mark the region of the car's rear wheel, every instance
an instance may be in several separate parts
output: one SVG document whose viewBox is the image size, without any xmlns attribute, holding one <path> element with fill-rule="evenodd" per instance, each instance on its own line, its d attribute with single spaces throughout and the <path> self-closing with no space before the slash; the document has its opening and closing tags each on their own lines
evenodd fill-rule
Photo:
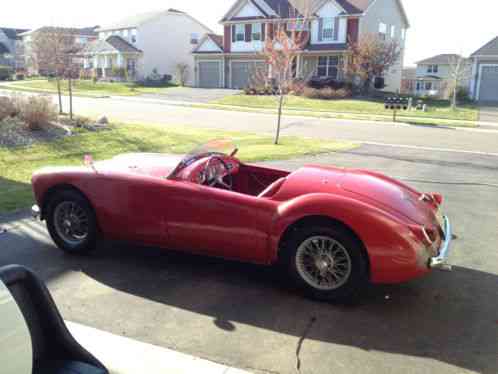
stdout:
<svg viewBox="0 0 498 374">
<path fill-rule="evenodd" d="M 65 252 L 72 254 L 86 254 L 95 248 L 97 239 L 97 224 L 94 210 L 86 198 L 76 191 L 66 190 L 55 194 L 48 203 L 47 208 L 47 227 L 52 238 L 58 247 Z"/>
<path fill-rule="evenodd" d="M 361 242 L 346 229 L 338 225 L 326 226 L 300 227 L 293 231 L 285 242 L 283 250 L 284 263 L 294 282 L 311 298 L 327 301 L 345 301 L 357 296 L 368 282 L 368 263 Z"/>
</svg>

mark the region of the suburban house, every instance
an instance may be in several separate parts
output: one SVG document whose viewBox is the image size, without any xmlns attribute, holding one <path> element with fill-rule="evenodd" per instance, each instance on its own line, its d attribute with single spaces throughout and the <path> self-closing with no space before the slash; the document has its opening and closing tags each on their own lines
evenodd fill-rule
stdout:
<svg viewBox="0 0 498 374">
<path fill-rule="evenodd" d="M 466 59 L 459 55 L 455 54 L 440 54 L 417 62 L 417 68 L 411 71 L 405 69 L 403 83 L 403 89 L 404 93 L 416 96 L 426 96 L 447 99 L 451 92 L 452 83 L 451 82 L 455 67 L 461 60 L 464 65 L 461 70 L 461 88 L 468 88 L 470 80 L 470 60 Z"/>
<path fill-rule="evenodd" d="M 18 68 L 22 69 L 24 66 L 24 60 L 20 57 L 23 53 L 22 48 L 22 44 L 20 34 L 29 31 L 26 29 L 0 28 L 0 65 L 9 66 L 13 68 Z"/>
<path fill-rule="evenodd" d="M 98 29 L 98 40 L 88 44 L 81 54 L 84 60 L 84 69 L 96 71 L 101 78 L 111 78 L 114 72 L 124 70 L 129 79 L 142 79 L 153 76 L 176 75 L 178 64 L 186 64 L 191 73 L 186 85 L 193 85 L 194 60 L 191 54 L 192 49 L 197 45 L 202 35 L 213 31 L 186 13 L 173 9 L 163 11 L 150 12 L 129 17 L 118 22 Z"/>
<path fill-rule="evenodd" d="M 470 95 L 476 100 L 482 102 L 498 102 L 498 37 L 497 37 L 471 55 L 472 65 L 472 78 L 470 86 Z"/>
<path fill-rule="evenodd" d="M 265 63 L 261 53 L 265 37 L 272 37 L 276 25 L 309 32 L 308 41 L 297 58 L 295 72 L 297 78 L 307 78 L 311 76 L 330 77 L 339 80 L 344 79 L 344 67 L 347 61 L 348 42 L 355 42 L 362 34 L 373 33 L 386 40 L 397 40 L 403 50 L 409 22 L 401 0 L 310 0 L 310 9 L 303 9 L 303 0 L 237 0 L 220 22 L 224 28 L 224 35 L 205 35 L 193 51 L 196 67 L 195 72 L 196 86 L 212 88 L 246 88 L 254 70 Z M 399 91 L 401 87 L 401 77 L 404 53 L 396 66 L 385 76 L 386 90 Z M 310 22 L 306 24 L 298 19 L 304 15 L 310 15 Z"/>
<path fill-rule="evenodd" d="M 96 27 L 78 28 L 55 27 L 51 26 L 46 26 L 19 34 L 19 35 L 22 40 L 23 54 L 19 57 L 24 60 L 26 71 L 28 75 L 44 75 L 51 74 L 50 67 L 44 66 L 43 62 L 34 63 L 36 59 L 34 55 L 33 45 L 33 41 L 42 34 L 61 33 L 67 38 L 66 43 L 70 45 L 71 51 L 67 51 L 74 53 L 84 48 L 85 45 L 97 38 Z M 82 62 L 75 58 L 75 63 L 82 63 Z"/>
</svg>

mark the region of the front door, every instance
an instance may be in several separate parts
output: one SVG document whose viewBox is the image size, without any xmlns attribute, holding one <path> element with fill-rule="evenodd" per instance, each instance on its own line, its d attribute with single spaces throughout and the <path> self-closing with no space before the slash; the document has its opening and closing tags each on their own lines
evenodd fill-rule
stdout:
<svg viewBox="0 0 498 374">
<path fill-rule="evenodd" d="M 178 181 L 174 187 L 169 191 L 169 205 L 166 218 L 167 222 L 168 241 L 172 248 L 210 255 L 261 263 L 266 263 L 268 256 L 268 233 L 277 204 L 267 199 L 262 199 L 225 190 L 203 186 L 188 182 Z"/>
</svg>

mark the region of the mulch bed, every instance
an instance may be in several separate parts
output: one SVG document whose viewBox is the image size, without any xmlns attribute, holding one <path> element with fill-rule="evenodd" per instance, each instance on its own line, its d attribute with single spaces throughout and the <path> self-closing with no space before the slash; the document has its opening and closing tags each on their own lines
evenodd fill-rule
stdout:
<svg viewBox="0 0 498 374">
<path fill-rule="evenodd" d="M 10 147 L 8 148 L 27 146 L 41 142 L 49 142 L 70 135 L 70 131 L 62 127 L 54 126 L 49 126 L 41 130 L 33 131 L 29 130 L 23 121 L 17 118 L 7 118 L 0 122 L 0 147 Z"/>
</svg>

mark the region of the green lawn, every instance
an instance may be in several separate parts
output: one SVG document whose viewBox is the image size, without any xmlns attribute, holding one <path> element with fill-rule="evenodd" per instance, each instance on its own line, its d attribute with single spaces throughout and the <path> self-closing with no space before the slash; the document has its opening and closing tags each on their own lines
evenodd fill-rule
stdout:
<svg viewBox="0 0 498 374">
<path fill-rule="evenodd" d="M 91 96 L 132 96 L 147 93 L 158 93 L 170 87 L 176 87 L 173 85 L 162 87 L 146 87 L 131 83 L 124 83 L 116 82 L 112 83 L 108 82 L 98 82 L 94 83 L 90 80 L 75 80 L 73 83 L 73 93 L 77 95 L 81 94 Z M 23 81 L 10 84 L 7 88 L 32 91 L 57 92 L 56 80 L 34 80 L 32 81 Z M 68 85 L 67 81 L 61 81 L 61 87 L 64 93 L 68 94 Z"/>
<path fill-rule="evenodd" d="M 185 127 L 168 127 L 157 125 L 122 125 L 113 126 L 111 130 L 98 132 L 82 132 L 76 135 L 50 143 L 38 144 L 30 147 L 14 149 L 0 148 L 0 212 L 7 212 L 30 206 L 33 202 L 30 181 L 33 171 L 45 166 L 74 165 L 82 165 L 84 154 L 91 154 L 95 160 L 106 159 L 122 153 L 141 152 L 185 153 L 200 143 L 219 138 L 231 138 L 240 148 L 239 156 L 242 160 L 251 162 L 258 161 L 290 158 L 303 155 L 324 153 L 352 149 L 355 145 L 351 143 L 315 140 L 292 137 L 281 137 L 281 145 L 275 146 L 270 136 L 262 136 L 248 133 L 190 129 Z"/>
<path fill-rule="evenodd" d="M 370 100 L 329 100 L 311 99 L 303 97 L 293 96 L 288 96 L 285 106 L 285 109 L 314 111 L 317 112 L 329 112 L 374 115 L 391 116 L 392 112 L 385 109 L 383 102 Z M 427 112 L 417 111 L 401 111 L 397 113 L 399 117 L 432 118 L 467 121 L 477 121 L 478 117 L 478 109 L 473 105 L 460 106 L 456 111 L 452 110 L 448 103 L 444 101 L 428 101 L 429 110 Z M 270 96 L 254 96 L 241 94 L 229 96 L 213 102 L 211 104 L 238 106 L 243 107 L 273 109 L 276 107 L 276 101 L 274 97 Z"/>
</svg>

